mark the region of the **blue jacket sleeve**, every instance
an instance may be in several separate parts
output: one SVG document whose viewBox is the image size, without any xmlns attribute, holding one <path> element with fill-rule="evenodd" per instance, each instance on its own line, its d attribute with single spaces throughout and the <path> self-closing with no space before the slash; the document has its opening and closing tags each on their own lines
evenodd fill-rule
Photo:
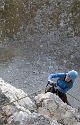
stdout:
<svg viewBox="0 0 80 125">
<path fill-rule="evenodd" d="M 50 74 L 48 78 L 48 81 L 54 79 L 52 78 L 57 78 L 62 77 L 66 74 L 64 73 L 58 73 L 54 74 Z"/>
<path fill-rule="evenodd" d="M 64 89 L 60 89 L 60 92 L 65 93 L 73 87 L 73 83 L 72 85 Z"/>
</svg>

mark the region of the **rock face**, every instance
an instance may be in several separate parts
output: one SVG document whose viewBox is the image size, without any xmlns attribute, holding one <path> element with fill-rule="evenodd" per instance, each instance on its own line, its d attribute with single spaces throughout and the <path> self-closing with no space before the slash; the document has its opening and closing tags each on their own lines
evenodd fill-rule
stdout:
<svg viewBox="0 0 80 125">
<path fill-rule="evenodd" d="M 67 104 L 62 102 L 60 98 L 54 94 L 47 92 L 49 93 L 42 93 L 38 95 L 31 99 L 26 93 L 19 89 L 17 89 L 9 84 L 5 82 L 1 79 L 0 80 L 0 125 L 80 125 L 80 112 L 76 109 L 72 108 L 72 107 L 67 105 Z"/>
<path fill-rule="evenodd" d="M 79 125 L 80 123 L 80 114 L 77 110 L 77 109 L 72 108 L 72 107 L 67 105 L 67 104 L 62 102 L 60 98 L 54 94 L 54 96 L 52 93 L 49 93 L 45 94 L 41 94 L 36 97 L 35 98 L 36 102 L 38 109 L 37 107 L 38 113 L 45 115 L 45 114 L 52 118 L 53 119 L 54 119 L 63 125 Z"/>
</svg>

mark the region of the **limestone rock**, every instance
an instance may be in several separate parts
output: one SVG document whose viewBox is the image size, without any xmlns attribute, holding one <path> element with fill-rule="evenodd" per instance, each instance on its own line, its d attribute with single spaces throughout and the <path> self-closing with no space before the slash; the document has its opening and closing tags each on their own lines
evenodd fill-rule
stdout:
<svg viewBox="0 0 80 125">
<path fill-rule="evenodd" d="M 53 119 L 57 120 L 58 122 L 63 124 L 64 125 L 73 125 L 80 124 L 80 115 L 77 109 L 73 108 L 72 107 L 67 105 L 66 103 L 62 102 L 62 100 L 57 96 L 56 95 L 49 92 L 44 94 L 39 94 L 39 95 L 35 97 L 36 104 L 38 108 L 37 111 L 38 109 L 38 113 L 48 116 L 52 118 Z"/>
<path fill-rule="evenodd" d="M 22 125 L 60 125 L 62 124 L 58 124 L 55 120 L 50 119 L 50 118 L 43 115 L 42 115 L 35 113 L 30 114 L 24 113 L 21 111 L 17 113 L 16 113 L 11 117 L 9 119 L 9 123 L 7 124 L 12 125 L 10 124 L 15 125 L 15 124 Z"/>
<path fill-rule="evenodd" d="M 0 79 L 0 125 L 80 125 L 80 112 L 76 109 L 69 106 L 65 103 L 63 103 L 61 99 L 57 96 L 56 95 L 49 92 L 47 93 L 42 93 L 36 96 L 32 99 L 30 99 L 26 93 L 23 90 L 17 89 L 9 84 L 5 82 L 3 81 L 5 80 Z"/>
<path fill-rule="evenodd" d="M 34 106 L 34 103 L 32 101 L 24 91 L 20 89 L 17 89 L 9 84 L 5 82 L 0 78 L 0 88 L 1 92 L 5 95 L 8 100 L 10 100 L 10 102 L 14 102 L 12 103 L 16 105 L 16 107 L 20 107 L 18 108 L 22 107 L 26 108 L 30 110 L 33 110 Z"/>
</svg>

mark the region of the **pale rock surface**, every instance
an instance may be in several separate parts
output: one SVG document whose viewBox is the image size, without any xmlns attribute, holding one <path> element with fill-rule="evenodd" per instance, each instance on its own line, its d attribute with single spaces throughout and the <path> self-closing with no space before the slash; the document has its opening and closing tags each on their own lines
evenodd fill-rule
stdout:
<svg viewBox="0 0 80 125">
<path fill-rule="evenodd" d="M 0 125 L 61 125 L 61 124 L 47 116 L 36 113 L 35 113 L 37 108 L 36 107 L 36 103 L 35 105 L 34 101 L 31 100 L 26 93 L 19 89 L 17 89 L 9 84 L 5 82 L 0 77 Z M 22 98 L 24 99 L 22 99 L 18 101 L 18 99 L 19 99 Z M 24 96 L 25 98 L 23 98 Z"/>
<path fill-rule="evenodd" d="M 9 84 L 3 81 L 5 81 L 0 78 L 0 88 L 2 93 L 4 93 L 4 95 L 6 95 L 6 96 L 10 100 L 10 102 L 13 102 L 16 105 L 16 107 L 19 107 L 19 108 L 26 108 L 30 110 L 33 110 L 33 108 L 35 106 L 34 104 L 28 96 L 24 91 L 20 89 L 17 89 Z M 15 100 L 18 100 L 18 99 L 23 98 L 23 99 L 20 100 L 18 101 L 15 101 Z M 26 97 L 26 98 L 23 98 L 23 97 Z M 14 101 L 14 102 L 13 102 Z"/>
<path fill-rule="evenodd" d="M 63 103 L 59 97 L 54 94 L 54 95 L 51 93 L 50 92 L 46 93 L 42 93 L 38 95 L 33 98 L 35 100 L 30 99 L 30 98 L 23 90 L 17 89 L 9 84 L 5 82 L 0 77 L 0 125 L 80 125 L 80 112 L 78 112 L 78 110 L 73 108 L 69 106 L 65 103 Z M 23 98 L 24 97 L 26 98 Z M 22 98 L 24 99 L 21 99 Z M 19 99 L 21 100 L 18 100 Z"/>
<path fill-rule="evenodd" d="M 78 125 L 78 124 L 80 125 L 80 111 L 79 113 L 77 109 L 73 108 L 65 103 L 61 101 L 61 99 L 57 96 L 56 95 L 49 92 L 44 94 L 39 94 L 39 95 L 35 97 L 36 104 L 38 109 L 37 108 L 38 112 L 39 113 L 45 115 L 45 114 L 52 118 L 53 119 L 57 120 L 58 122 L 63 124 L 64 125 Z"/>
<path fill-rule="evenodd" d="M 21 111 L 17 113 L 13 113 L 15 114 L 9 118 L 8 121 L 9 121 L 8 124 L 10 125 L 12 125 L 10 124 L 15 125 L 16 122 L 18 125 L 62 125 L 60 124 L 56 121 L 51 119 L 50 118 L 40 114 L 36 113 L 26 114 L 28 113 L 24 112 Z"/>
</svg>

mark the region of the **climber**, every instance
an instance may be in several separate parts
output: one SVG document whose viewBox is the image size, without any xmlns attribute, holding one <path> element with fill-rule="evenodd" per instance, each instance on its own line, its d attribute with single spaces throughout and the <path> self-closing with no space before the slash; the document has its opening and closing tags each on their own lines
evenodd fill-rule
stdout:
<svg viewBox="0 0 80 125">
<path fill-rule="evenodd" d="M 66 102 L 69 106 L 70 104 L 67 99 L 66 92 L 72 88 L 73 86 L 73 84 L 78 75 L 78 73 L 76 71 L 72 70 L 72 71 L 67 72 L 69 73 L 62 73 L 50 74 L 48 78 L 48 83 L 45 90 L 45 93 L 48 92 L 54 93 L 60 97 L 65 104 Z M 56 82 L 55 84 L 52 80 L 53 78 L 57 78 Z"/>
</svg>

